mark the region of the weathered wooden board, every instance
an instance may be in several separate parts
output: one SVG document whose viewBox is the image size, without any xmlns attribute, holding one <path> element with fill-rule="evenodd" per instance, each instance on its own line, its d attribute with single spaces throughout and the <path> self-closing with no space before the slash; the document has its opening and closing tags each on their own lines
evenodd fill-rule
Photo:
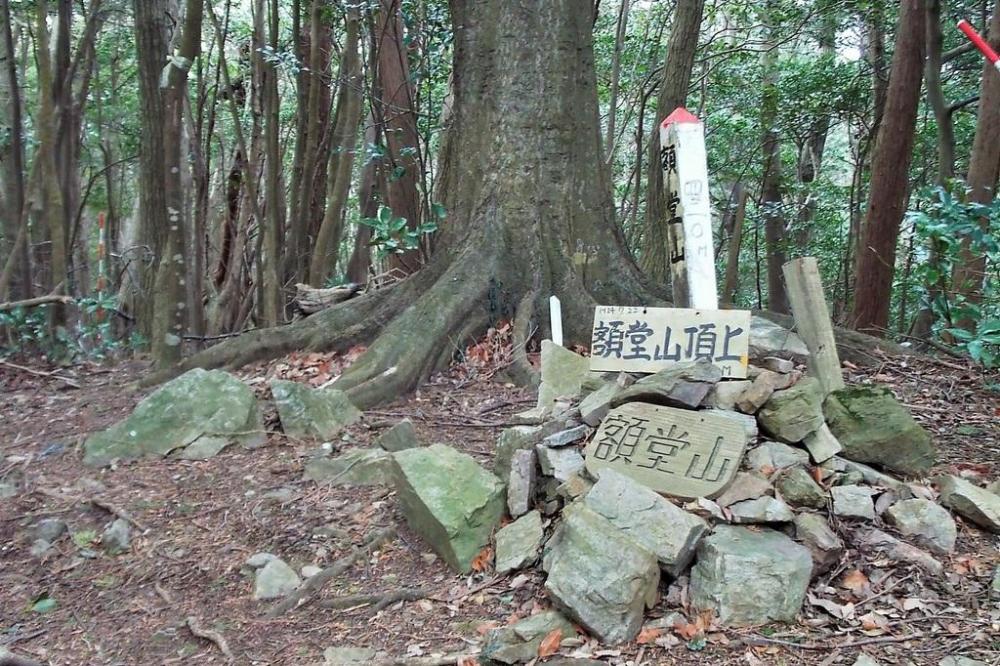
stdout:
<svg viewBox="0 0 1000 666">
<path fill-rule="evenodd" d="M 596 475 L 601 469 L 612 468 L 661 493 L 681 498 L 713 497 L 723 492 L 738 471 L 747 442 L 747 435 L 739 420 L 715 413 L 677 409 L 633 401 L 611 411 L 586 447 L 585 456 L 587 470 Z"/>
<path fill-rule="evenodd" d="M 621 371 L 655 373 L 679 362 L 689 362 L 705 358 L 721 368 L 725 377 L 744 378 L 747 374 L 750 333 L 750 312 L 735 310 L 709 310 L 607 306 L 597 306 L 595 313 L 591 344 L 590 369 L 596 371 Z"/>
</svg>

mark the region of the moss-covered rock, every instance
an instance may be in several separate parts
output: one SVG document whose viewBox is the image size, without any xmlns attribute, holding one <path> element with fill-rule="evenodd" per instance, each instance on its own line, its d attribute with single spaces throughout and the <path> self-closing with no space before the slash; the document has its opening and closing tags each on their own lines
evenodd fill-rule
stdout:
<svg viewBox="0 0 1000 666">
<path fill-rule="evenodd" d="M 237 443 L 249 447 L 261 444 L 265 439 L 261 415 L 254 395 L 250 388 L 231 374 L 220 370 L 208 371 L 196 368 L 163 385 L 140 402 L 131 415 L 104 431 L 92 435 L 84 442 L 84 463 L 99 466 L 110 464 L 115 459 L 129 460 L 149 456 L 164 456 L 172 452 L 182 458 L 201 459 L 213 456 L 227 446 Z"/>
<path fill-rule="evenodd" d="M 362 412 L 353 405 L 344 392 L 334 388 L 315 389 L 299 382 L 280 380 L 272 380 L 270 385 L 283 430 L 287 436 L 299 438 L 310 437 L 322 439 L 330 439 L 346 426 L 357 422 L 362 416 Z"/>
<path fill-rule="evenodd" d="M 886 469 L 908 475 L 919 475 L 930 469 L 936 462 L 936 452 L 929 435 L 894 397 L 889 390 L 881 387 L 859 386 L 838 390 L 828 396 L 824 404 L 824 413 L 830 430 L 843 446 L 843 456 L 859 462 L 876 464 Z"/>
<path fill-rule="evenodd" d="M 401 508 L 408 524 L 455 570 L 465 573 L 471 570 L 473 558 L 489 543 L 491 534 L 504 513 L 504 486 L 500 479 L 480 466 L 469 456 L 443 444 L 436 444 L 426 447 L 409 449 L 393 454 L 394 480 Z"/>
</svg>

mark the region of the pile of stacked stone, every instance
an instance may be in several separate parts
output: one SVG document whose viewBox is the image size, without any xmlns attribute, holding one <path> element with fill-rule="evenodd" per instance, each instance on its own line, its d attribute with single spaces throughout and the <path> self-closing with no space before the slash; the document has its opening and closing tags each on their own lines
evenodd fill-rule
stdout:
<svg viewBox="0 0 1000 666">
<path fill-rule="evenodd" d="M 442 445 L 408 448 L 387 457 L 406 520 L 454 569 L 467 573 L 484 547 L 494 546 L 496 574 L 539 566 L 545 575 L 544 589 L 556 610 L 493 632 L 481 656 L 488 662 L 511 663 L 529 659 L 546 633 L 570 620 L 607 645 L 634 640 L 649 610 L 674 581 L 685 580 L 691 607 L 712 612 L 724 625 L 735 626 L 795 620 L 813 579 L 837 565 L 845 553 L 844 534 L 853 546 L 939 574 L 943 567 L 937 558 L 954 550 L 957 526 L 948 509 L 989 530 L 1000 531 L 1000 496 L 958 477 L 934 478 L 939 493 L 918 480 L 937 462 L 930 437 L 887 389 L 868 386 L 846 388 L 827 395 L 791 361 L 772 357 L 759 359 L 745 380 L 726 380 L 711 364 L 685 364 L 648 376 L 591 373 L 587 358 L 545 342 L 538 407 L 515 416 L 517 424 L 499 434 L 492 473 L 462 453 Z M 724 416 L 742 436 L 742 465 L 720 492 L 710 497 L 679 498 L 644 485 L 625 470 L 591 465 L 591 454 L 603 421 L 629 405 L 649 409 L 682 409 L 698 415 Z M 505 512 L 513 520 L 500 528 Z"/>
</svg>

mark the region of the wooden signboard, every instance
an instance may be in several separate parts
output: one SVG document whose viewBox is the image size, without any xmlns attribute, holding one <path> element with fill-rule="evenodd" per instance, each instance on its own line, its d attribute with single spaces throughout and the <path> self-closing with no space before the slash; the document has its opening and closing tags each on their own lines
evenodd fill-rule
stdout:
<svg viewBox="0 0 1000 666">
<path fill-rule="evenodd" d="M 747 374 L 750 332 L 750 312 L 735 310 L 698 310 L 694 309 L 598 306 L 595 313 L 591 344 L 590 369 L 596 371 L 621 371 L 654 373 L 680 362 L 689 362 L 705 359 L 720 367 L 724 377 L 744 378 Z"/>
<path fill-rule="evenodd" d="M 661 493 L 685 499 L 716 496 L 724 491 L 737 472 L 748 440 L 745 430 L 737 419 L 709 412 L 684 410 L 631 401 L 611 411 L 585 450 L 586 468 L 595 476 L 603 469 L 611 468 Z"/>
</svg>

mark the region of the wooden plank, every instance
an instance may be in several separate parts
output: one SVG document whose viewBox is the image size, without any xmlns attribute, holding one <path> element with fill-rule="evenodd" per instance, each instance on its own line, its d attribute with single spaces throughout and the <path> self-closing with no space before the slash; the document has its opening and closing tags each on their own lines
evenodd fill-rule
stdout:
<svg viewBox="0 0 1000 666">
<path fill-rule="evenodd" d="M 603 469 L 614 469 L 661 493 L 687 499 L 716 496 L 724 491 L 737 472 L 747 443 L 747 435 L 739 419 L 712 412 L 684 410 L 637 402 L 631 402 L 611 411 L 603 421 L 599 430 L 586 447 L 585 456 L 587 470 L 596 475 Z"/>
<path fill-rule="evenodd" d="M 797 332 L 810 351 L 809 372 L 818 379 L 827 395 L 845 387 L 828 307 L 825 298 L 817 262 L 814 257 L 804 257 L 787 262 L 783 267 L 787 293 L 795 320 Z"/>
<path fill-rule="evenodd" d="M 747 374 L 750 334 L 750 312 L 737 310 L 710 310 L 617 306 L 597 306 L 595 313 L 591 344 L 590 369 L 596 371 L 621 371 L 654 373 L 679 363 L 707 359 L 719 367 L 725 377 L 744 378 Z"/>
<path fill-rule="evenodd" d="M 660 124 L 661 166 L 664 170 L 665 195 L 667 199 L 669 256 L 670 257 L 674 306 L 704 309 L 718 309 L 718 293 L 715 266 L 710 209 L 707 163 L 703 123 L 684 108 L 678 108 Z"/>
</svg>

